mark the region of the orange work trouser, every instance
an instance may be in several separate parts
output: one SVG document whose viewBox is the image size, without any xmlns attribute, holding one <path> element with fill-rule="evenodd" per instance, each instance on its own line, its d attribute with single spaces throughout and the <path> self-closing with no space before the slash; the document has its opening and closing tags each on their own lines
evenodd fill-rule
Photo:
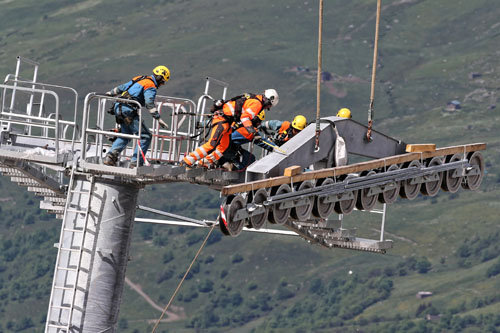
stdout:
<svg viewBox="0 0 500 333">
<path fill-rule="evenodd" d="M 229 147 L 231 134 L 231 126 L 223 116 L 214 116 L 212 123 L 212 127 L 210 132 L 210 136 L 207 142 L 200 146 L 194 151 L 188 154 L 183 160 L 188 166 L 192 166 L 197 161 L 205 158 L 208 164 L 213 164 L 222 157 L 225 150 Z"/>
</svg>

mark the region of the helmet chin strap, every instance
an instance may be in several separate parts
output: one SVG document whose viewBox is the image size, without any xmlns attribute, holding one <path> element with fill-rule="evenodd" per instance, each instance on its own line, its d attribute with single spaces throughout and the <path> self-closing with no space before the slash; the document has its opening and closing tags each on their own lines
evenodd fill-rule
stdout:
<svg viewBox="0 0 500 333">
<path fill-rule="evenodd" d="M 272 103 L 270 99 L 265 96 L 263 96 L 263 108 L 265 108 L 269 109 L 272 105 Z"/>
<path fill-rule="evenodd" d="M 158 87 L 164 84 L 165 82 L 162 76 L 158 75 L 155 74 L 155 79 L 158 85 Z"/>
</svg>

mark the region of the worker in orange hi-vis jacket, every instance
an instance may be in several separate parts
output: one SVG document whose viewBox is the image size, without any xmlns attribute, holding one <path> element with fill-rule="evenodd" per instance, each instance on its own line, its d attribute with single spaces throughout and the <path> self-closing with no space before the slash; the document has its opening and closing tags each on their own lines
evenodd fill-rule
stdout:
<svg viewBox="0 0 500 333">
<path fill-rule="evenodd" d="M 241 134 L 251 140 L 255 134 L 255 129 L 251 121 L 258 115 L 261 110 L 270 108 L 278 104 L 279 98 L 278 93 L 273 89 L 266 89 L 262 95 L 246 94 L 237 96 L 227 101 L 223 101 L 219 100 L 214 102 L 214 106 L 211 111 L 213 112 L 210 134 L 208 141 L 184 157 L 183 162 L 186 166 L 191 167 L 198 161 L 201 166 L 208 167 L 215 166 L 216 162 L 223 156 L 224 151 L 228 148 L 231 141 L 230 136 L 232 132 L 231 124 L 241 124 L 244 129 Z"/>
</svg>

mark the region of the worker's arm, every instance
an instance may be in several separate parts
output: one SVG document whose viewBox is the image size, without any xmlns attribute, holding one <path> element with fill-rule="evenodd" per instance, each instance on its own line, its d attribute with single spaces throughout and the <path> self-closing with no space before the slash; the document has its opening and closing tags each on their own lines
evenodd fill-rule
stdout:
<svg viewBox="0 0 500 333">
<path fill-rule="evenodd" d="M 155 106 L 156 89 L 154 88 L 149 88 L 144 91 L 144 95 L 145 105 L 151 114 L 153 118 L 157 119 L 161 118 Z"/>
<path fill-rule="evenodd" d="M 127 82 L 118 86 L 107 92 L 106 91 L 106 95 L 111 96 L 117 96 L 126 91 L 127 87 L 131 86 L 133 82 L 133 80 L 131 80 Z"/>
<path fill-rule="evenodd" d="M 242 110 L 241 121 L 244 127 L 246 127 L 249 131 L 252 131 L 248 128 L 253 126 L 252 121 L 262 109 L 262 105 L 258 100 L 252 99 L 248 99 L 243 105 Z"/>
<path fill-rule="evenodd" d="M 165 121 L 160 118 L 160 115 L 155 105 L 155 99 L 157 91 L 155 88 L 149 88 L 144 91 L 144 95 L 145 105 L 149 112 L 153 118 L 158 120 L 160 126 L 165 129 L 169 127 L 168 126 L 165 122 Z"/>
<path fill-rule="evenodd" d="M 277 120 L 270 120 L 263 122 L 260 127 L 261 128 L 265 130 L 278 131 L 282 125 L 283 123 L 283 121 Z"/>
</svg>

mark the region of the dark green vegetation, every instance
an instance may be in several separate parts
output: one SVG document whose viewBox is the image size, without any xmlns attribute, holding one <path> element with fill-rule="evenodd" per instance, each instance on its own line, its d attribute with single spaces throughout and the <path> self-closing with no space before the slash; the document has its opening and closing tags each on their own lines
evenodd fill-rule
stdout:
<svg viewBox="0 0 500 333">
<path fill-rule="evenodd" d="M 295 238 L 243 234 L 235 239 L 213 234 L 173 305 L 181 320 L 160 324 L 159 332 L 227 331 L 248 332 L 346 332 L 360 330 L 368 332 L 500 332 L 500 277 L 499 220 L 500 206 L 499 109 L 490 106 L 498 103 L 500 72 L 500 8 L 496 0 L 384 1 L 381 24 L 380 53 L 375 100 L 375 128 L 410 143 L 435 143 L 439 146 L 476 142 L 489 143 L 485 156 L 487 172 L 479 192 L 460 191 L 453 195 L 441 192 L 434 198 L 421 197 L 411 202 L 401 200 L 389 207 L 386 231 L 396 247 L 386 255 L 320 249 Z M 0 1 L 0 76 L 13 72 L 17 54 L 42 62 L 39 80 L 75 87 L 82 96 L 91 91 L 104 91 L 161 63 L 171 67 L 172 79 L 160 93 L 196 99 L 204 87 L 203 79 L 206 75 L 230 82 L 230 95 L 272 87 L 280 92 L 280 105 L 267 116 L 288 119 L 299 112 L 311 119 L 315 116 L 315 75 L 290 71 L 295 66 L 307 66 L 313 71 L 317 60 L 317 1 L 179 1 L 32 1 Z M 60 222 L 37 209 L 38 200 L 3 178 L 0 199 L 0 332 L 40 332 L 46 311 Z M 322 86 L 322 115 L 334 114 L 341 105 L 350 107 L 356 120 L 364 123 L 368 106 L 376 0 L 325 1 L 323 69 L 334 74 L 334 80 Z M 138 224 L 135 230 L 127 276 L 161 306 L 166 304 L 206 234 L 205 230 Z M 139 199 L 145 205 L 195 217 L 212 218 L 217 214 L 218 194 L 201 187 L 177 184 L 147 187 Z M 161 313 L 126 286 L 119 324 L 119 332 L 147 332 Z M 346 218 L 346 227 L 357 227 L 360 236 L 377 237 L 378 217 L 356 212 Z M 462 109 L 451 114 L 441 111 L 448 101 L 455 99 L 462 101 Z M 433 291 L 430 298 L 416 299 L 417 291 Z"/>
</svg>

